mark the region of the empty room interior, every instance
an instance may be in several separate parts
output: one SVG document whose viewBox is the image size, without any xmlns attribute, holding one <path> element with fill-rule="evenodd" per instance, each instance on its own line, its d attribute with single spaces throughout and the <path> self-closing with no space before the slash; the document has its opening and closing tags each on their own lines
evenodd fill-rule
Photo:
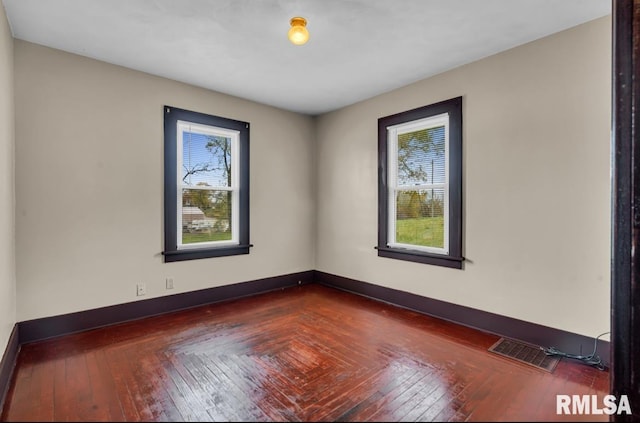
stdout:
<svg viewBox="0 0 640 423">
<path fill-rule="evenodd" d="M 366 421 L 609 420 L 607 412 L 565 416 L 557 405 L 561 395 L 593 396 L 601 408 L 610 388 L 612 221 L 612 4 L 609 0 L 485 1 L 199 1 L 1 0 L 0 27 L 0 419 L 4 421 Z M 545 370 L 527 358 L 502 354 L 494 347 L 510 340 L 552 364 Z M 308 41 L 294 38 L 307 30 Z"/>
</svg>

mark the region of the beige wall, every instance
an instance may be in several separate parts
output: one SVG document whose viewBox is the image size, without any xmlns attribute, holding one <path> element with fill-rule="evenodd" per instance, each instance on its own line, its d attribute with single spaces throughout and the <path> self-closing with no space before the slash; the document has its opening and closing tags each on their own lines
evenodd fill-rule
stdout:
<svg viewBox="0 0 640 423">
<path fill-rule="evenodd" d="M 17 316 L 20 321 L 302 271 L 314 269 L 313 232 L 315 219 L 312 162 L 315 123 L 311 117 L 300 115 L 21 41 L 15 40 L 16 172 Z M 164 104 L 251 122 L 250 208 L 251 241 L 254 245 L 249 255 L 169 263 L 163 263 L 160 253 L 163 248 L 163 108 Z M 147 296 L 135 297 L 137 282 L 146 282 Z M 165 277 L 174 277 L 175 289 L 165 290 Z"/>
<path fill-rule="evenodd" d="M 317 125 L 317 238 L 316 269 L 318 270 L 594 337 L 608 330 L 610 275 L 610 130 L 611 28 L 608 16 L 319 117 Z M 463 96 L 464 194 L 464 254 L 468 260 L 463 271 L 377 257 L 375 247 L 377 240 L 377 118 L 458 96 Z"/>
<path fill-rule="evenodd" d="M 14 98 L 13 75 L 13 40 L 7 20 L 4 8 L 0 2 L 0 359 L 5 350 L 10 334 L 16 321 L 16 291 L 14 214 L 15 206 L 14 170 Z"/>
</svg>

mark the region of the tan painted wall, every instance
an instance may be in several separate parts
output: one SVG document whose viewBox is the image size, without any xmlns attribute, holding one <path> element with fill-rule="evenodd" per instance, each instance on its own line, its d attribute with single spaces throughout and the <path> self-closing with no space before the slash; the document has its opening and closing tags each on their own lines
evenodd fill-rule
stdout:
<svg viewBox="0 0 640 423">
<path fill-rule="evenodd" d="M 15 207 L 14 166 L 14 129 L 13 40 L 4 8 L 0 2 L 0 358 L 5 349 L 10 335 L 16 321 L 16 287 L 14 211 Z"/>
<path fill-rule="evenodd" d="M 16 140 L 17 316 L 20 321 L 313 269 L 314 255 L 312 240 L 315 219 L 312 162 L 314 123 L 312 118 L 29 43 L 15 40 Z M 170 263 L 162 263 L 163 235 L 163 104 L 251 122 L 250 207 L 251 241 L 254 245 L 249 255 Z M 146 282 L 147 296 L 136 297 L 137 282 Z M 165 277 L 174 277 L 175 289 L 165 290 Z"/>
<path fill-rule="evenodd" d="M 316 269 L 335 274 L 594 337 L 608 330 L 610 277 L 610 180 L 611 24 L 608 16 L 319 117 L 317 127 L 317 237 Z M 468 260 L 463 271 L 378 257 L 374 248 L 377 241 L 377 118 L 463 95 L 464 195 L 464 254 Z"/>
</svg>

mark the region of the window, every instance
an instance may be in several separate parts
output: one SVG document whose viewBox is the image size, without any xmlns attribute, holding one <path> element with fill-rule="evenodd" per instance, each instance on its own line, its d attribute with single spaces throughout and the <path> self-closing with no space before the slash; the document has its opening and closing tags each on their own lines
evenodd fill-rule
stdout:
<svg viewBox="0 0 640 423">
<path fill-rule="evenodd" d="M 166 106 L 164 110 L 165 166 L 165 197 L 164 202 L 165 246 L 164 257 L 167 262 L 225 256 L 249 253 L 249 132 L 249 123 Z"/>
<path fill-rule="evenodd" d="M 462 269 L 462 96 L 452 99 L 378 119 L 379 179 L 378 256 Z"/>
</svg>

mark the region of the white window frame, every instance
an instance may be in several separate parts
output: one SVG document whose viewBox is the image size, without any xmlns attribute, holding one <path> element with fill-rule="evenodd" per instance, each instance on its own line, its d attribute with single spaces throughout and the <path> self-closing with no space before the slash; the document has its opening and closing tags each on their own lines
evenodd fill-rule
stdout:
<svg viewBox="0 0 640 423">
<path fill-rule="evenodd" d="M 176 175 L 177 179 L 176 212 L 177 250 L 199 249 L 209 247 L 215 247 L 231 245 L 239 245 L 239 232 L 240 208 L 239 199 L 240 177 L 239 168 L 240 163 L 239 140 L 240 132 L 223 128 L 186 121 L 178 120 L 176 127 L 177 132 L 176 147 L 177 169 Z M 182 215 L 183 189 L 214 191 L 231 191 L 231 218 L 232 240 L 199 242 L 186 244 L 182 243 L 183 228 L 182 223 Z M 231 187 L 208 187 L 185 185 L 182 180 L 183 152 L 183 135 L 184 131 L 198 133 L 206 135 L 223 137 L 231 140 Z"/>
<path fill-rule="evenodd" d="M 387 127 L 388 153 L 388 220 L 387 224 L 388 232 L 388 247 L 397 248 L 409 249 L 444 255 L 449 254 L 449 130 L 449 113 L 444 113 L 434 116 Z M 400 191 L 410 191 L 429 190 L 432 189 L 444 189 L 444 248 L 430 247 L 396 242 L 396 210 L 397 196 Z M 445 139 L 445 182 L 436 184 L 431 183 L 416 185 L 398 185 L 398 137 L 403 134 L 428 129 L 436 128 L 444 125 Z"/>
</svg>

